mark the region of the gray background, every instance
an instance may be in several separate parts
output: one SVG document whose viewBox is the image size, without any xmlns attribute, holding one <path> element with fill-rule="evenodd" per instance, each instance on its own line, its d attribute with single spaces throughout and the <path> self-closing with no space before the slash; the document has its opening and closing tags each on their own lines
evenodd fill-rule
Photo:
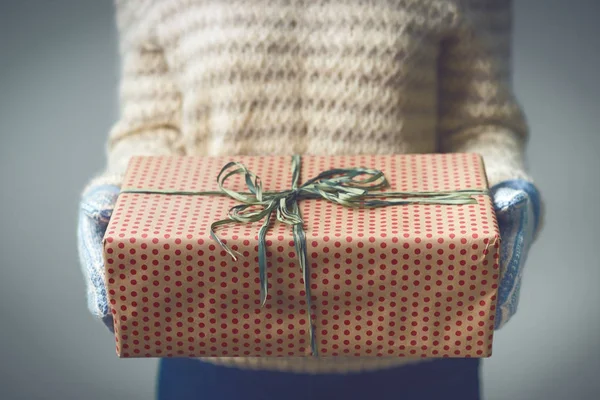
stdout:
<svg viewBox="0 0 600 400">
<path fill-rule="evenodd" d="M 0 217 L 1 278 L 0 283 L 0 399 L 150 399 L 153 395 L 156 362 L 152 360 L 117 360 L 111 335 L 87 313 L 75 245 L 77 198 L 86 181 L 103 166 L 106 135 L 117 114 L 118 57 L 111 1 L 56 0 L 36 1 L 0 1 Z M 531 170 L 546 199 L 548 212 L 545 231 L 530 255 L 518 316 L 496 336 L 495 355 L 484 363 L 483 376 L 485 399 L 600 399 L 599 285 L 600 263 L 597 252 L 600 217 L 600 169 L 598 124 L 600 93 L 599 27 L 600 1 L 516 1 L 514 62 L 516 91 L 527 112 L 533 133 L 528 152 Z"/>
</svg>

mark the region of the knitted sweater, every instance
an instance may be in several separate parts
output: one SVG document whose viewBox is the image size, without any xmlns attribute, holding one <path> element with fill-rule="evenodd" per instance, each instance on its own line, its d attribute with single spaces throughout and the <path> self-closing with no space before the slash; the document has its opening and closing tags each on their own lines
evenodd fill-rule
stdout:
<svg viewBox="0 0 600 400">
<path fill-rule="evenodd" d="M 509 179 L 530 179 L 525 171 L 523 154 L 528 132 L 525 120 L 510 88 L 510 50 L 511 0 L 318 0 L 116 0 L 122 62 L 121 115 L 109 135 L 107 169 L 90 184 L 119 184 L 131 155 L 187 154 L 202 155 L 376 154 L 451 152 L 477 152 L 483 156 L 490 185 Z M 212 358 L 208 361 L 245 367 L 310 372 L 353 371 L 401 364 L 412 360 L 393 358 Z"/>
</svg>

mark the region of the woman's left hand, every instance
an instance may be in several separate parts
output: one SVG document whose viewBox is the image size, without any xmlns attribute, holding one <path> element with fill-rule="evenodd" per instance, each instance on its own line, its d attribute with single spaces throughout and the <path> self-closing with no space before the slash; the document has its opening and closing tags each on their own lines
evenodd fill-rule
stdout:
<svg viewBox="0 0 600 400">
<path fill-rule="evenodd" d="M 501 244 L 500 265 L 501 274 L 498 295 L 495 325 L 496 329 L 500 328 L 516 313 L 523 271 L 529 249 L 540 229 L 540 223 L 542 210 L 539 192 L 532 183 L 522 180 L 511 180 L 499 183 L 491 188 L 491 192 L 500 230 L 502 240 Z"/>
</svg>

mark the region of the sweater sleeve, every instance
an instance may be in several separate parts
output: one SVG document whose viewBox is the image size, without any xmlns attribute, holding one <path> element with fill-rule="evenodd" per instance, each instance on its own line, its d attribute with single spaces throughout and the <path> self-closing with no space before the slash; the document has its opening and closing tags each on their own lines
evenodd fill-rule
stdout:
<svg viewBox="0 0 600 400">
<path fill-rule="evenodd" d="M 441 152 L 478 152 L 483 157 L 490 186 L 502 181 L 513 179 L 531 180 L 526 172 L 524 154 L 529 132 L 522 110 L 513 95 L 511 85 L 511 39 L 512 13 L 511 0 L 467 0 L 462 2 L 454 27 L 443 42 L 439 60 L 439 133 Z"/>
<path fill-rule="evenodd" d="M 140 18 L 147 9 L 148 2 L 144 0 L 128 1 L 118 0 L 116 4 L 121 62 L 121 72 L 119 88 L 120 117 L 110 131 L 107 143 L 107 160 L 105 170 L 90 182 L 88 187 L 104 184 L 120 185 L 130 158 L 135 155 L 166 155 L 178 152 L 178 143 L 180 136 L 179 122 L 180 118 L 181 97 L 161 48 L 153 39 L 150 24 Z"/>
</svg>

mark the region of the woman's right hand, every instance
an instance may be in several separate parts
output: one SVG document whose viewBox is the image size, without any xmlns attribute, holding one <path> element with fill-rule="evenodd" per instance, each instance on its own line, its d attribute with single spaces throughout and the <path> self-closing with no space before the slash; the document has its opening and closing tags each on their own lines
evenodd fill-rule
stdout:
<svg viewBox="0 0 600 400">
<path fill-rule="evenodd" d="M 90 187 L 84 191 L 80 203 L 78 225 L 78 248 L 81 266 L 86 280 L 88 308 L 93 315 L 102 320 L 112 332 L 113 324 L 112 316 L 108 302 L 104 278 L 104 268 L 102 240 L 116 202 L 120 190 L 119 186 L 102 184 Z"/>
</svg>

